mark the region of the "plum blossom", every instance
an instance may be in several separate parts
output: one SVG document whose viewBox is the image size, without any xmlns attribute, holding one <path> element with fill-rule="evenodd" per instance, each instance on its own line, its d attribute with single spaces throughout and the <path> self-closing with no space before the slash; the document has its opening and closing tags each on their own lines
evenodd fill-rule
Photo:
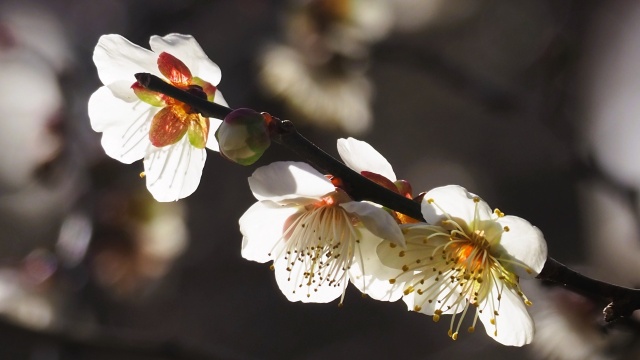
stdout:
<svg viewBox="0 0 640 360">
<path fill-rule="evenodd" d="M 214 136 L 210 134 L 216 130 L 221 120 L 205 118 L 185 104 L 161 94 L 150 91 L 141 86 L 134 78 L 135 73 L 145 72 L 161 77 L 173 85 L 210 101 L 226 105 L 224 98 L 216 87 L 222 76 L 218 66 L 209 59 L 194 38 L 188 35 L 172 34 L 162 37 L 153 35 L 150 39 L 151 51 L 138 46 L 119 35 L 102 35 L 92 55 L 100 79 L 104 85 L 94 92 L 89 101 L 88 110 L 92 128 L 98 132 L 103 132 L 102 145 L 108 156 L 127 164 L 143 159 L 147 187 L 157 201 L 171 201 L 183 198 L 193 193 L 198 186 L 206 158 L 205 147 L 218 152 L 218 145 Z"/>
<path fill-rule="evenodd" d="M 341 296 L 340 305 L 343 301 L 346 287 L 350 281 L 362 292 L 376 299 L 394 301 L 402 297 L 402 288 L 390 286 L 387 280 L 396 270 L 383 266 L 376 256 L 376 247 L 383 239 L 404 248 L 404 239 L 396 221 L 389 213 L 376 204 L 354 201 L 341 189 L 335 186 L 332 181 L 305 163 L 293 162 L 277 162 L 256 170 L 249 179 L 251 190 L 258 201 L 240 218 L 240 227 L 243 235 L 242 254 L 244 258 L 262 263 L 272 261 L 278 286 L 290 301 L 314 302 L 330 302 Z M 383 165 L 374 169 L 389 174 L 390 166 L 383 157 L 369 146 L 350 139 L 346 144 L 356 144 L 353 148 L 342 146 L 341 154 L 347 163 L 361 160 L 357 165 Z"/>
<path fill-rule="evenodd" d="M 536 274 L 542 270 L 547 257 L 547 246 L 541 231 L 524 219 L 514 216 L 505 216 L 498 208 L 492 212 L 487 203 L 460 186 L 452 185 L 433 189 L 425 194 L 421 205 L 424 218 L 428 223 L 408 224 L 402 226 L 406 242 L 406 249 L 400 249 L 396 244 L 386 241 L 378 245 L 378 254 L 383 264 L 402 271 L 389 281 L 394 284 L 400 283 L 404 285 L 404 300 L 410 310 L 433 316 L 433 320 L 438 322 L 443 314 L 451 314 L 449 337 L 457 339 L 463 320 L 469 311 L 474 314 L 468 332 L 474 332 L 478 318 L 483 324 L 488 335 L 504 345 L 522 346 L 531 342 L 534 332 L 534 324 L 526 309 L 531 303 L 521 290 L 518 276 Z"/>
</svg>

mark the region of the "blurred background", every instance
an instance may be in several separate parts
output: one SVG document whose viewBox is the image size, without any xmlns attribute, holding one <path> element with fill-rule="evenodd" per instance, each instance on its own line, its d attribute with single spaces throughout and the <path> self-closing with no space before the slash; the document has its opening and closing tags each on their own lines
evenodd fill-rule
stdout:
<svg viewBox="0 0 640 360">
<path fill-rule="evenodd" d="M 631 287 L 640 285 L 640 236 L 637 192 L 640 188 L 640 41 L 640 3 L 628 1 L 512 0 L 216 0 L 96 0 L 0 1 L 0 315 L 0 358 L 39 360 L 84 359 L 310 359 L 334 358 L 479 359 L 640 359 L 640 317 L 607 326 L 600 321 L 603 304 L 537 281 L 522 281 L 538 330 L 532 346 L 505 348 L 480 332 L 449 339 L 446 324 L 434 324 L 429 317 L 408 311 L 403 302 L 383 303 L 364 298 L 350 287 L 343 308 L 333 304 L 290 304 L 277 288 L 270 266 L 241 259 L 238 219 L 255 200 L 244 183 L 255 167 L 241 168 L 211 153 L 197 193 L 177 203 L 156 203 L 147 192 L 139 175 L 142 163 L 126 166 L 104 156 L 97 134 L 91 130 L 86 110 L 88 98 L 100 85 L 91 56 L 100 34 L 117 33 L 146 48 L 151 34 L 191 33 L 224 73 L 219 87 L 232 107 L 249 107 L 292 120 L 303 134 L 335 156 L 336 138 L 353 136 L 370 143 L 391 161 L 398 176 L 411 182 L 416 192 L 451 183 L 463 185 L 506 213 L 524 217 L 543 230 L 552 257 L 596 278 Z M 299 158 L 275 145 L 257 165 Z"/>
</svg>

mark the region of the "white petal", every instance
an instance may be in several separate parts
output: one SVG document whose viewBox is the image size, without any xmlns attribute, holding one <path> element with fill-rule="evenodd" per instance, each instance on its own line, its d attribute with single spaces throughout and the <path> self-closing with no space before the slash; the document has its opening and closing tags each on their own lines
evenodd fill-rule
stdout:
<svg viewBox="0 0 640 360">
<path fill-rule="evenodd" d="M 440 225 L 440 221 L 447 219 L 447 214 L 455 220 L 461 220 L 470 227 L 474 219 L 487 220 L 491 219 L 492 212 L 487 203 L 481 200 L 477 203 L 472 200 L 478 196 L 470 193 L 464 188 L 457 185 L 446 186 L 435 188 L 425 194 L 421 207 L 423 216 L 428 224 Z"/>
<path fill-rule="evenodd" d="M 502 292 L 499 307 L 497 299 L 501 283 L 493 284 L 490 297 L 481 303 L 479 308 L 484 310 L 478 315 L 483 324 L 488 335 L 503 345 L 520 346 L 528 344 L 532 341 L 534 332 L 534 323 L 527 311 L 522 299 L 513 291 L 506 288 Z M 490 320 L 495 317 L 496 321 L 496 325 L 491 324 Z M 494 310 L 498 311 L 499 315 L 494 317 Z"/>
<path fill-rule="evenodd" d="M 89 100 L 88 111 L 92 128 L 98 132 L 103 132 L 102 145 L 107 155 L 124 163 L 131 163 L 144 157 L 151 145 L 148 136 L 150 124 L 153 117 L 159 109 L 151 106 L 140 101 L 129 103 L 115 97 L 109 88 L 103 86 L 93 93 Z"/>
<path fill-rule="evenodd" d="M 215 133 L 222 122 L 222 120 L 217 119 L 213 118 L 209 118 L 210 123 L 209 134 L 206 145 L 206 149 L 207 148 L 213 151 L 219 152 L 219 145 L 215 135 Z"/>
<path fill-rule="evenodd" d="M 289 200 L 305 198 L 310 199 L 318 199 L 327 194 L 335 190 L 335 188 L 329 180 L 308 164 L 300 162 L 276 162 L 269 165 L 258 168 L 248 180 L 251 189 L 257 200 L 269 200 L 280 203 L 285 203 Z"/>
<path fill-rule="evenodd" d="M 416 311 L 428 315 L 434 315 L 435 310 L 441 310 L 443 314 L 448 314 L 459 313 L 464 310 L 463 306 L 465 302 L 459 303 L 458 307 L 455 302 L 459 300 L 456 286 L 449 281 L 442 281 L 442 276 L 448 276 L 443 275 L 436 281 L 436 275 L 425 278 L 421 274 L 417 274 L 412 282 L 416 288 L 425 290 L 420 294 L 416 290 L 407 295 L 403 296 L 403 300 L 410 311 Z"/>
<path fill-rule="evenodd" d="M 349 272 L 351 282 L 363 293 L 376 300 L 389 301 L 395 301 L 402 297 L 404 288 L 401 282 L 390 283 L 389 280 L 394 278 L 398 275 L 399 270 L 388 267 L 382 264 L 377 254 L 376 249 L 382 240 L 363 229 L 361 232 L 363 236 L 357 244 L 355 248 L 354 261 Z"/>
<path fill-rule="evenodd" d="M 193 76 L 199 77 L 215 86 L 218 85 L 221 79 L 221 70 L 216 64 L 209 59 L 198 43 L 192 36 L 174 33 L 163 37 L 157 36 L 152 36 L 150 40 L 151 49 L 158 54 L 166 52 L 174 56 L 183 62 L 190 70 Z"/>
<path fill-rule="evenodd" d="M 218 104 L 221 105 L 228 107 L 228 104 L 222 93 L 219 89 L 216 89 L 215 95 L 214 96 L 214 100 L 213 102 Z"/>
<path fill-rule="evenodd" d="M 406 266 L 412 269 L 416 268 L 420 264 L 425 267 L 431 269 L 428 265 L 435 260 L 430 260 L 436 248 L 445 244 L 449 241 L 449 235 L 433 235 L 440 232 L 447 232 L 442 228 L 434 226 L 419 224 L 407 224 L 401 226 L 406 242 L 406 247 L 402 248 L 393 243 L 387 241 L 383 242 L 378 246 L 377 251 L 378 256 L 384 265 L 399 270 Z M 428 239 L 428 242 L 423 242 Z"/>
<path fill-rule="evenodd" d="M 399 226 L 393 218 L 388 212 L 377 206 L 367 202 L 362 202 L 350 201 L 352 202 L 343 203 L 339 205 L 350 213 L 357 215 L 359 219 L 372 234 L 384 240 L 388 240 L 404 247 L 405 245 L 405 241 Z"/>
<path fill-rule="evenodd" d="M 99 77 L 103 84 L 107 85 L 120 80 L 127 80 L 132 84 L 136 82 L 134 75 L 135 73 L 144 72 L 151 73 L 158 76 L 161 76 L 157 68 L 157 55 L 150 51 L 132 43 L 122 36 L 115 34 L 110 34 L 101 36 L 94 51 L 93 60 L 96 66 Z"/>
<path fill-rule="evenodd" d="M 193 147 L 189 142 L 187 136 L 185 136 L 175 144 L 160 148 L 152 147 L 153 150 L 145 157 L 144 164 L 147 187 L 157 201 L 174 201 L 188 196 L 194 192 L 199 184 L 206 157 L 206 150 Z"/>
<path fill-rule="evenodd" d="M 274 248 L 277 242 L 281 240 L 283 233 L 285 224 L 287 219 L 298 211 L 299 207 L 286 207 L 267 201 L 260 201 L 251 206 L 242 216 L 239 221 L 241 234 L 243 234 L 243 238 L 241 254 L 246 259 L 263 263 L 273 259 L 271 253 L 276 254 L 278 249 Z"/>
<path fill-rule="evenodd" d="M 508 227 L 509 231 L 503 231 L 500 242 L 492 247 L 492 251 L 496 251 L 502 255 L 506 254 L 513 259 L 529 267 L 536 275 L 542 270 L 547 258 L 547 244 L 541 231 L 526 220 L 515 216 L 504 216 L 496 221 L 504 227 Z"/>
<path fill-rule="evenodd" d="M 316 282 L 308 285 L 308 279 L 305 275 L 309 270 L 307 262 L 295 261 L 293 265 L 283 257 L 280 257 L 274 261 L 276 281 L 280 289 L 289 301 L 295 302 L 299 301 L 307 303 L 325 303 L 330 302 L 338 298 L 343 292 L 345 287 L 348 283 L 348 277 L 344 273 L 344 281 L 334 285 L 330 285 L 326 282 L 321 285 Z M 291 271 L 286 270 L 289 267 Z"/>
<path fill-rule="evenodd" d="M 372 172 L 383 176 L 392 181 L 396 181 L 397 179 L 390 163 L 377 151 L 373 147 L 367 143 L 350 137 L 347 139 L 338 139 L 338 152 L 342 159 L 348 167 L 359 173 L 366 171 Z"/>
<path fill-rule="evenodd" d="M 207 140 L 206 147 L 211 150 L 219 152 L 219 145 L 215 136 L 215 133 L 222 122 L 222 119 L 210 118 L 210 123 L 209 136 Z M 216 103 L 224 106 L 228 106 L 228 105 L 221 92 L 217 89 L 214 99 L 214 103 Z"/>
<path fill-rule="evenodd" d="M 135 102 L 139 102 L 140 100 L 135 94 L 131 88 L 132 84 L 129 80 L 121 80 L 112 83 L 108 85 L 106 85 L 115 97 L 125 102 L 130 103 Z"/>
</svg>

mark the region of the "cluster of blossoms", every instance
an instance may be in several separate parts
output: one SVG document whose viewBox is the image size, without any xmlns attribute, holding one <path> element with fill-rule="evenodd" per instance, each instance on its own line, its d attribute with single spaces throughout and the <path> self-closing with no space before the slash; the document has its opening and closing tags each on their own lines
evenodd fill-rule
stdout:
<svg viewBox="0 0 640 360">
<path fill-rule="evenodd" d="M 339 297 L 341 305 L 349 282 L 363 293 L 377 300 L 394 301 L 402 298 L 410 310 L 429 315 L 437 322 L 446 314 L 450 315 L 449 336 L 455 340 L 468 313 L 473 313 L 468 331 L 474 332 L 478 318 L 484 325 L 487 334 L 502 344 L 519 346 L 532 342 L 534 324 L 525 307 L 531 304 L 520 288 L 519 276 L 531 276 L 540 272 L 547 258 L 546 244 L 541 232 L 524 219 L 505 215 L 462 187 L 454 185 L 436 188 L 416 198 L 421 204 L 422 222 L 368 201 L 354 201 L 341 186 L 341 182 L 301 162 L 277 162 L 257 169 L 249 179 L 250 188 L 258 201 L 246 211 L 239 221 L 242 234 L 242 255 L 246 259 L 263 263 L 271 261 L 279 288 L 290 301 L 329 303 Z M 220 79 L 220 69 L 208 59 L 198 44 L 189 36 L 172 34 L 162 38 L 151 37 L 151 51 L 135 46 L 120 36 L 108 35 L 100 38 L 94 57 L 104 86 L 94 93 L 89 103 L 89 112 L 93 128 L 104 133 L 102 143 L 108 155 L 128 164 L 143 157 L 148 186 L 155 198 L 162 201 L 174 200 L 191 194 L 198 185 L 206 155 L 205 148 L 220 150 L 223 155 L 241 164 L 252 164 L 269 145 L 269 117 L 248 109 L 240 109 L 230 113 L 216 132 L 217 140 L 209 134 L 221 121 L 205 118 L 187 104 L 148 90 L 132 80 L 134 73 L 143 71 L 161 75 L 171 84 L 208 100 L 226 104 L 216 87 Z M 412 198 L 409 183 L 398 179 L 388 161 L 367 143 L 350 138 L 338 140 L 338 151 L 345 164 L 358 173 L 394 191 L 400 196 Z"/>
<path fill-rule="evenodd" d="M 519 276 L 531 276 L 541 271 L 547 256 L 546 243 L 541 232 L 524 219 L 506 215 L 497 209 L 492 212 L 487 203 L 460 186 L 452 185 L 433 189 L 422 196 L 422 214 L 426 222 L 412 221 L 371 203 L 352 201 L 344 191 L 335 187 L 328 179 L 305 163 L 279 162 L 256 170 L 249 180 L 250 187 L 258 201 L 240 219 L 241 231 L 244 235 L 242 253 L 246 259 L 263 262 L 272 260 L 278 286 L 290 301 L 329 302 L 342 295 L 349 280 L 362 292 L 377 300 L 394 301 L 402 297 L 410 310 L 433 316 L 436 322 L 445 314 L 451 314 L 449 337 L 457 339 L 462 322 L 470 309 L 474 314 L 468 332 L 474 332 L 478 318 L 483 322 L 487 334 L 502 344 L 519 346 L 529 343 L 533 338 L 534 324 L 525 307 L 532 304 L 519 288 Z M 344 162 L 354 170 L 376 179 L 385 178 L 392 183 L 400 184 L 387 161 L 367 143 L 350 138 L 338 140 L 339 152 Z"/>
</svg>

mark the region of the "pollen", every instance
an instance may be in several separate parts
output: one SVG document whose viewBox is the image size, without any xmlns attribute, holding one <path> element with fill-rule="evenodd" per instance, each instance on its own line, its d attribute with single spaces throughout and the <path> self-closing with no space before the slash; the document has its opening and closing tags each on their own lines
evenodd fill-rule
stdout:
<svg viewBox="0 0 640 360">
<path fill-rule="evenodd" d="M 432 317 L 434 322 L 439 322 L 441 314 L 442 314 L 442 310 L 436 310 L 434 313 L 433 317 Z"/>
</svg>

